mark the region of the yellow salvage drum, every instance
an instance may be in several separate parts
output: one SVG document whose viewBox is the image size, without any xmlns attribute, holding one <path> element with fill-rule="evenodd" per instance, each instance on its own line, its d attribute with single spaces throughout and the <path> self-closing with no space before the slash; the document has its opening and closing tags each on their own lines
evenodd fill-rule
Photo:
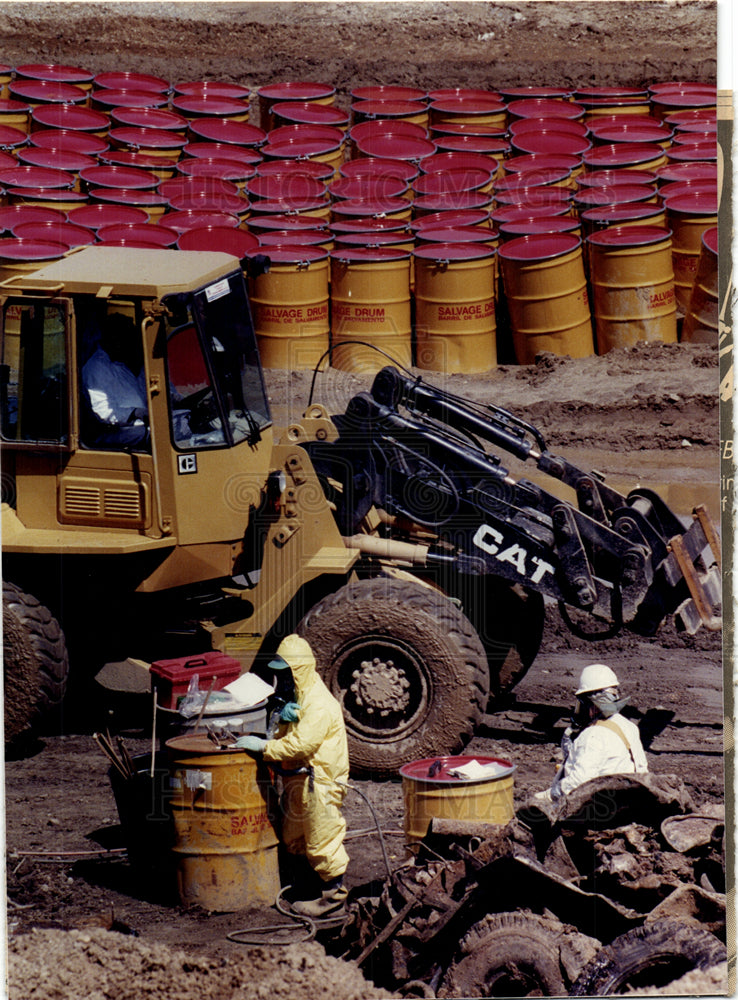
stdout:
<svg viewBox="0 0 738 1000">
<path fill-rule="evenodd" d="M 519 364 L 531 364 L 541 350 L 577 358 L 594 355 L 594 344 L 581 241 L 578 237 L 567 233 L 529 235 L 501 243 L 499 254 L 504 289 L 512 326 L 514 351 Z"/>
<path fill-rule="evenodd" d="M 305 370 L 313 368 L 329 347 L 330 322 L 329 317 L 329 253 L 322 248 L 302 245 L 268 247 L 268 253 L 271 263 L 268 271 L 250 280 L 250 295 L 255 329 L 263 367 Z"/>
<path fill-rule="evenodd" d="M 666 203 L 666 213 L 668 225 L 672 232 L 672 247 L 677 307 L 680 314 L 686 314 L 697 274 L 698 264 L 702 248 L 702 237 L 707 230 L 717 225 L 717 193 L 700 191 L 693 194 L 682 194 L 669 198 Z"/>
<path fill-rule="evenodd" d="M 513 774 L 516 768 L 509 760 L 493 757 L 454 756 L 450 757 L 428 758 L 411 762 L 401 767 L 404 807 L 404 828 L 407 846 L 412 847 L 427 834 L 431 820 L 435 818 L 482 824 L 506 825 L 513 817 Z M 460 777 L 453 773 L 460 767 L 473 776 Z"/>
<path fill-rule="evenodd" d="M 410 252 L 391 248 L 347 247 L 331 252 L 332 364 L 335 368 L 356 373 L 376 373 L 389 362 L 388 355 L 397 363 L 409 367 L 412 362 L 412 340 L 410 294 Z M 366 345 L 374 345 L 387 353 L 383 354 Z M 348 343 L 362 340 L 365 344 Z"/>
<path fill-rule="evenodd" d="M 612 227 L 591 235 L 588 239 L 590 275 L 598 354 L 603 354 L 617 347 L 630 347 L 640 341 L 677 342 L 676 313 L 670 231 L 653 226 Z"/>
<path fill-rule="evenodd" d="M 495 248 L 479 243 L 430 243 L 415 250 L 416 364 L 418 368 L 439 372 L 467 374 L 485 372 L 495 368 L 497 363 L 495 300 Z"/>
<path fill-rule="evenodd" d="M 683 324 L 681 340 L 685 342 L 700 342 L 718 345 L 719 335 L 718 260 L 718 227 L 712 227 L 703 234 L 701 251 L 696 278 Z"/>
<path fill-rule="evenodd" d="M 276 794 L 266 765 L 257 762 L 243 750 L 217 750 L 206 735 L 177 736 L 167 741 L 172 792 L 171 804 L 175 835 L 173 851 L 176 863 L 178 891 L 183 905 L 198 905 L 210 911 L 230 912 L 246 908 L 258 902 L 273 903 L 280 888 L 277 851 L 278 840 L 273 823 L 276 815 Z"/>
</svg>

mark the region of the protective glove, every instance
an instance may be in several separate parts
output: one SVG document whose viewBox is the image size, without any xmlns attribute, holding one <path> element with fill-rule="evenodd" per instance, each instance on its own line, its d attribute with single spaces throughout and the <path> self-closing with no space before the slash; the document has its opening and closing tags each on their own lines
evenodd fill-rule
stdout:
<svg viewBox="0 0 738 1000">
<path fill-rule="evenodd" d="M 283 708 L 280 715 L 280 720 L 283 722 L 295 722 L 299 720 L 299 713 L 301 709 L 300 705 L 295 702 L 288 702 Z"/>
<path fill-rule="evenodd" d="M 533 800 L 544 803 L 550 803 L 553 801 L 550 789 L 545 789 L 535 793 L 532 795 Z"/>
<path fill-rule="evenodd" d="M 131 412 L 128 419 L 128 423 L 133 423 L 137 420 L 142 420 L 145 424 L 148 420 L 148 412 L 146 408 L 136 407 Z"/>
<path fill-rule="evenodd" d="M 237 739 L 233 745 L 233 747 L 259 753 L 263 752 L 267 741 L 254 735 L 246 735 Z"/>
</svg>

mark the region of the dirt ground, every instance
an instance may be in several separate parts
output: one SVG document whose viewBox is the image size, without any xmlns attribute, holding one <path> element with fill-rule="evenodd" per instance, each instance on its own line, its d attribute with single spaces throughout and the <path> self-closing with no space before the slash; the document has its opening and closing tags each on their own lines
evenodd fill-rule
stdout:
<svg viewBox="0 0 738 1000">
<path fill-rule="evenodd" d="M 629 2 L 321 3 L 4 3 L 0 8 L 0 62 L 69 62 L 96 72 L 123 68 L 178 80 L 208 78 L 260 84 L 287 79 L 328 79 L 345 107 L 352 87 L 380 83 L 424 86 L 635 85 L 676 78 L 715 81 L 716 4 L 699 0 Z M 227 939 L 231 932 L 284 921 L 266 904 L 227 915 L 183 909 L 172 890 L 132 868 L 126 856 L 106 764 L 90 733 L 101 725 L 124 737 L 133 754 L 150 750 L 148 699 L 90 704 L 81 724 L 67 725 L 8 755 L 5 762 L 10 992 L 12 1000 L 149 997 L 164 1000 L 303 997 L 348 1000 L 387 996 L 313 942 L 259 949 Z M 503 365 L 489 377 L 443 376 L 443 384 L 454 391 L 501 405 L 539 426 L 551 448 L 605 473 L 614 486 L 654 485 L 682 515 L 705 496 L 712 516 L 719 517 L 718 365 L 714 350 L 696 345 L 645 345 L 581 361 L 544 356 L 534 366 Z M 542 653 L 512 696 L 485 719 L 468 752 L 501 756 L 515 762 L 515 804 L 550 782 L 559 740 L 571 706 L 571 692 L 581 667 L 595 658 L 613 666 L 631 697 L 632 715 L 642 723 L 652 771 L 680 775 L 697 806 L 724 802 L 723 685 L 720 636 L 703 631 L 690 639 L 667 626 L 651 639 L 624 636 L 591 644 L 570 635 L 554 607 L 549 609 Z M 346 799 L 351 861 L 347 881 L 352 890 L 386 873 L 370 810 L 357 793 Z M 377 811 L 392 868 L 406 862 L 401 783 L 354 781 Z M 278 423 L 297 419 L 308 396 L 310 378 L 303 373 L 267 372 L 268 388 Z M 367 383 L 354 376 L 333 371 L 318 378 L 316 399 L 336 411 Z M 685 987 L 685 992 L 724 992 L 721 978 Z"/>
</svg>

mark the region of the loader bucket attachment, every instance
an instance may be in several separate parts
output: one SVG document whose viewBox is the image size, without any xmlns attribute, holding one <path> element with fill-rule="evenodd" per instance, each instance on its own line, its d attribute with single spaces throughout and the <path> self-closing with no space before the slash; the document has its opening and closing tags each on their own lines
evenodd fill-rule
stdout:
<svg viewBox="0 0 738 1000">
<path fill-rule="evenodd" d="M 693 634 L 702 626 L 712 631 L 717 631 L 722 627 L 721 606 L 721 555 L 719 538 L 704 505 L 693 508 L 693 521 L 687 531 L 671 538 L 668 543 L 669 553 L 664 568 L 669 582 L 676 585 L 681 578 L 685 581 L 690 595 L 674 612 L 676 619 L 688 633 Z M 711 552 L 714 562 L 707 566 L 703 556 L 708 548 Z"/>
</svg>

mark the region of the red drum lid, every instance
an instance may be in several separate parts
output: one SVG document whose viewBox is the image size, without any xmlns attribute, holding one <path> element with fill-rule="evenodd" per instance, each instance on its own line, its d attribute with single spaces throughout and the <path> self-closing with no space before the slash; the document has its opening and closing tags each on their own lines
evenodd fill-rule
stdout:
<svg viewBox="0 0 738 1000">
<path fill-rule="evenodd" d="M 538 87 L 532 85 L 530 86 L 520 86 L 505 88 L 500 88 L 500 93 L 503 98 L 510 101 L 524 99 L 548 99 L 555 98 L 568 99 L 572 96 L 572 92 L 570 88 L 551 87 L 545 86 Z"/>
<path fill-rule="evenodd" d="M 586 137 L 574 135 L 558 129 L 556 121 L 549 119 L 550 128 L 539 131 L 529 131 L 513 135 L 511 142 L 513 149 L 522 153 L 539 153 L 564 154 L 582 156 L 592 149 L 592 144 Z"/>
<path fill-rule="evenodd" d="M 14 167 L 9 167 L 0 171 L 0 186 L 26 187 L 26 186 L 40 189 L 49 188 L 65 188 L 72 189 L 76 183 L 74 175 L 62 169 L 30 165 L 18 164 Z"/>
<path fill-rule="evenodd" d="M 202 228 L 238 228 L 241 221 L 237 215 L 221 211 L 208 211 L 192 209 L 194 210 L 171 211 L 164 214 L 160 219 L 161 223 L 167 228 L 181 234 L 191 229 Z"/>
<path fill-rule="evenodd" d="M 239 100 L 213 94 L 203 94 L 201 95 L 183 95 L 172 100 L 172 107 L 175 112 L 180 113 L 188 117 L 203 117 L 228 118 L 248 114 L 248 106 Z"/>
<path fill-rule="evenodd" d="M 578 121 L 558 117 L 554 118 L 521 118 L 510 123 L 509 130 L 510 135 L 514 137 L 528 133 L 536 133 L 553 131 L 582 138 L 586 138 L 590 133 L 590 129 L 588 125 Z"/>
<path fill-rule="evenodd" d="M 106 109 L 131 108 L 164 108 L 168 101 L 167 97 L 163 94 L 151 91 L 126 89 L 95 90 L 92 100 L 94 104 Z"/>
<path fill-rule="evenodd" d="M 341 143 L 316 138 L 312 139 L 284 139 L 273 142 L 271 140 L 261 147 L 261 151 L 264 156 L 274 159 L 282 159 L 291 158 L 296 159 L 328 154 L 340 149 Z"/>
<path fill-rule="evenodd" d="M 408 185 L 406 181 L 386 173 L 372 176 L 362 175 L 351 177 L 342 177 L 332 183 L 329 188 L 331 198 L 388 198 L 402 196 L 408 191 Z"/>
<path fill-rule="evenodd" d="M 161 250 L 162 248 L 154 242 L 142 240 L 136 237 L 129 237 L 116 240 L 99 241 L 95 246 L 106 247 L 120 247 L 133 248 L 141 250 Z"/>
<path fill-rule="evenodd" d="M 362 233 L 391 232 L 399 233 L 408 231 L 408 224 L 405 220 L 367 217 L 357 217 L 339 220 L 330 222 L 330 231 L 335 234 Z"/>
<path fill-rule="evenodd" d="M 488 243 L 497 238 L 498 233 L 486 227 L 462 226 L 439 226 L 437 227 L 425 227 L 416 231 L 417 238 L 423 242 L 438 243 Z"/>
<path fill-rule="evenodd" d="M 702 82 L 690 81 L 665 81 L 656 83 L 649 85 L 649 92 L 652 94 L 658 94 L 677 91 L 677 92 L 706 91 L 716 93 L 716 86 Z"/>
<path fill-rule="evenodd" d="M 529 98 L 510 102 L 507 106 L 508 113 L 515 118 L 562 118 L 576 120 L 582 118 L 584 114 L 584 109 L 582 105 L 563 99 Z"/>
<path fill-rule="evenodd" d="M 483 765 L 497 764 L 493 778 L 487 778 L 481 779 L 484 783 L 510 776 L 515 770 L 515 766 L 508 760 L 496 757 L 459 755 L 436 758 L 432 757 L 418 760 L 403 765 L 399 770 L 402 777 L 411 780 L 417 780 L 432 784 L 476 784 L 480 783 L 480 779 L 470 780 L 459 778 L 449 772 L 474 760 Z M 440 764 L 440 770 L 436 768 Z"/>
<path fill-rule="evenodd" d="M 162 171 L 173 174 L 177 166 L 174 161 L 152 154 L 122 149 L 118 149 L 101 154 L 99 158 L 100 164 L 122 167 L 132 167 L 149 171 L 161 176 Z"/>
<path fill-rule="evenodd" d="M 495 192 L 503 193 L 516 191 L 521 192 L 530 188 L 554 186 L 559 182 L 567 180 L 571 173 L 570 168 L 558 168 L 542 167 L 537 169 L 509 174 L 495 183 Z"/>
<path fill-rule="evenodd" d="M 691 161 L 683 163 L 673 163 L 657 168 L 656 175 L 660 183 L 667 183 L 693 179 L 698 180 L 711 181 L 716 184 L 718 173 L 716 164 L 699 161 Z"/>
<path fill-rule="evenodd" d="M 360 177 L 387 176 L 398 178 L 408 183 L 418 176 L 418 169 L 411 162 L 381 157 L 362 157 L 357 159 L 348 161 L 339 167 L 339 173 L 345 178 Z"/>
<path fill-rule="evenodd" d="M 482 89 L 468 88 L 456 87 L 458 88 L 443 88 L 430 91 L 427 95 L 428 100 L 432 102 L 458 98 L 466 100 L 501 101 L 503 95 L 498 91 L 490 91 Z"/>
<path fill-rule="evenodd" d="M 506 108 L 504 102 L 491 96 L 487 98 L 468 97 L 462 96 L 458 97 L 451 97 L 432 101 L 430 105 L 431 113 L 474 115 L 482 116 L 500 114 L 505 114 Z"/>
<path fill-rule="evenodd" d="M 0 207 L 0 231 L 11 230 L 20 223 L 31 222 L 50 222 L 61 226 L 66 220 L 66 213 L 55 209 L 32 205 L 16 204 Z"/>
<path fill-rule="evenodd" d="M 108 116 L 101 112 L 88 108 L 64 104 L 57 105 L 42 105 L 33 109 L 32 116 L 34 124 L 43 128 L 51 128 L 89 132 L 107 132 L 110 122 Z"/>
<path fill-rule="evenodd" d="M 716 90 L 711 90 L 668 91 L 652 96 L 651 101 L 653 106 L 657 109 L 661 109 L 667 114 L 670 110 L 714 108 L 716 104 Z"/>
<path fill-rule="evenodd" d="M 305 101 L 326 99 L 335 95 L 335 88 L 327 84 L 298 81 L 287 81 L 263 86 L 257 90 L 258 96 L 270 100 L 298 100 Z"/>
<path fill-rule="evenodd" d="M 393 261 L 410 260 L 410 252 L 395 248 L 383 247 L 344 247 L 339 250 L 335 250 L 330 253 L 330 258 L 339 262 L 356 263 L 381 263 L 387 261 Z"/>
<path fill-rule="evenodd" d="M 667 157 L 670 162 L 716 162 L 717 158 L 717 144 L 714 142 L 698 142 L 693 144 L 685 144 L 671 147 L 667 152 Z"/>
<path fill-rule="evenodd" d="M 566 216 L 543 216 L 518 220 L 511 220 L 500 225 L 500 234 L 509 237 L 514 237 L 544 233 L 571 232 L 579 228 L 579 220 Z"/>
<path fill-rule="evenodd" d="M 149 190 L 155 188 L 159 182 L 159 178 L 149 171 L 133 167 L 109 165 L 100 165 L 81 170 L 79 176 L 89 187 L 100 187 L 123 188 L 134 190 Z"/>
<path fill-rule="evenodd" d="M 229 119 L 205 118 L 193 121 L 190 125 L 190 130 L 193 135 L 203 140 L 249 147 L 257 147 L 263 144 L 267 138 L 267 132 L 247 122 L 237 122 Z"/>
<path fill-rule="evenodd" d="M 491 196 L 479 191 L 460 191 L 462 192 L 445 193 L 430 195 L 421 195 L 415 198 L 412 203 L 415 211 L 436 212 L 450 210 L 477 209 L 489 209 L 491 202 Z"/>
<path fill-rule="evenodd" d="M 280 200 L 284 198 L 315 201 L 325 200 L 326 194 L 326 188 L 324 183 L 320 180 L 296 173 L 289 174 L 258 176 L 251 179 L 245 187 L 251 197 L 272 200 Z"/>
<path fill-rule="evenodd" d="M 184 146 L 182 151 L 184 156 L 190 158 L 205 158 L 220 157 L 261 168 L 262 164 L 262 157 L 254 150 L 232 144 L 213 142 L 187 142 Z"/>
<path fill-rule="evenodd" d="M 359 101 L 395 100 L 409 102 L 425 101 L 429 95 L 422 89 L 397 85 L 378 85 L 376 86 L 364 86 L 353 89 L 349 94 L 354 100 Z"/>
<path fill-rule="evenodd" d="M 341 233 L 335 235 L 335 242 L 337 247 L 355 247 L 365 246 L 370 247 L 404 245 L 412 243 L 414 239 L 413 235 L 407 232 L 387 230 L 376 230 L 361 232 Z"/>
<path fill-rule="evenodd" d="M 269 143 L 295 142 L 300 143 L 304 141 L 319 141 L 331 146 L 344 143 L 345 134 L 340 128 L 319 124 L 315 125 L 302 123 L 279 126 L 271 130 L 268 135 Z"/>
<path fill-rule="evenodd" d="M 10 199 L 22 199 L 26 201 L 38 201 L 64 203 L 76 202 L 80 204 L 87 202 L 87 195 L 65 188 L 16 187 L 8 187 L 6 193 Z"/>
<path fill-rule="evenodd" d="M 672 130 L 634 123 L 623 122 L 616 125 L 612 125 L 598 129 L 592 129 L 592 133 L 599 142 L 608 144 L 617 143 L 660 143 L 672 140 L 674 134 Z"/>
<path fill-rule="evenodd" d="M 271 246 L 267 249 L 266 254 L 272 264 L 291 264 L 316 263 L 329 259 L 328 251 L 320 248 L 303 245 L 282 245 L 280 246 Z"/>
<path fill-rule="evenodd" d="M 417 195 L 434 195 L 467 191 L 476 191 L 488 185 L 494 172 L 469 168 L 455 168 L 426 173 L 418 177 L 412 184 Z"/>
<path fill-rule="evenodd" d="M 652 226 L 642 226 L 613 226 L 595 233 L 587 237 L 587 242 L 595 246 L 608 248 L 646 246 L 663 242 L 671 237 L 671 231 L 662 227 Z"/>
<path fill-rule="evenodd" d="M 324 105 L 305 101 L 307 102 L 280 102 L 272 106 L 271 113 L 275 118 L 287 123 L 299 124 L 324 125 L 343 129 L 349 125 L 349 115 L 332 105 Z"/>
<path fill-rule="evenodd" d="M 313 217 L 282 213 L 277 213 L 272 215 L 265 214 L 252 217 L 248 220 L 248 229 L 257 232 L 265 232 L 279 230 L 310 230 L 322 227 L 322 221 Z"/>
<path fill-rule="evenodd" d="M 665 124 L 678 127 L 687 123 L 702 122 L 706 121 L 716 123 L 716 109 L 688 109 L 683 111 L 675 112 L 664 119 Z"/>
<path fill-rule="evenodd" d="M 167 203 L 166 199 L 156 191 L 137 189 L 129 189 L 109 187 L 95 187 L 88 192 L 91 199 L 116 204 L 131 205 L 135 207 L 150 208 L 165 207 Z"/>
<path fill-rule="evenodd" d="M 73 209 L 68 213 L 69 221 L 80 226 L 96 230 L 103 227 L 118 224 L 135 224 L 147 223 L 148 215 L 143 209 L 121 205 L 92 204 Z"/>
<path fill-rule="evenodd" d="M 530 206 L 537 205 L 552 207 L 558 205 L 569 205 L 571 197 L 571 191 L 560 187 L 549 186 L 540 188 L 530 187 L 497 193 L 495 197 L 499 204 L 516 204 Z"/>
<path fill-rule="evenodd" d="M 687 214 L 712 216 L 717 213 L 718 205 L 717 192 L 697 191 L 698 192 L 677 194 L 666 202 L 666 208 L 669 213 L 675 212 Z"/>
<path fill-rule="evenodd" d="M 78 84 L 90 83 L 93 79 L 93 75 L 84 69 L 72 66 L 56 64 L 24 64 L 15 68 L 16 77 L 22 78 Z"/>
<path fill-rule="evenodd" d="M 704 193 L 712 195 L 716 194 L 716 185 L 713 180 L 688 179 L 679 181 L 671 182 L 662 186 L 659 190 L 660 196 L 667 202 L 674 197 L 683 194 Z"/>
<path fill-rule="evenodd" d="M 525 206 L 513 205 L 504 205 L 495 209 L 491 216 L 494 223 L 501 226 L 505 223 L 540 217 L 568 217 L 569 206 L 567 202 L 557 206 L 541 205 L 529 205 Z"/>
<path fill-rule="evenodd" d="M 601 108 L 625 108 L 640 107 L 647 108 L 649 100 L 647 95 L 641 96 L 628 96 L 605 98 L 587 98 L 577 99 L 580 104 L 585 108 L 585 111 L 594 112 Z"/>
<path fill-rule="evenodd" d="M 164 198 L 177 197 L 183 194 L 211 194 L 226 195 L 230 197 L 239 197 L 239 188 L 231 182 L 217 178 L 203 177 L 178 177 L 160 182 L 158 191 Z"/>
<path fill-rule="evenodd" d="M 581 241 L 577 236 L 566 233 L 544 233 L 519 237 L 502 244 L 499 250 L 500 257 L 515 261 L 530 261 L 550 259 L 567 254 L 581 247 Z"/>
<path fill-rule="evenodd" d="M 107 142 L 99 137 L 82 132 L 69 129 L 44 129 L 32 132 L 29 138 L 33 146 L 40 148 L 57 149 L 90 156 L 95 156 L 106 151 L 109 147 Z"/>
<path fill-rule="evenodd" d="M 580 188 L 609 186 L 615 184 L 634 184 L 655 185 L 657 178 L 656 173 L 647 171 L 624 169 L 616 170 L 597 170 L 581 175 L 576 179 Z"/>
<path fill-rule="evenodd" d="M 538 154 L 522 154 L 506 159 L 503 164 L 504 170 L 508 173 L 527 173 L 541 169 L 563 169 L 571 171 L 582 165 L 582 158 L 568 154 L 551 154 L 542 153 Z"/>
<path fill-rule="evenodd" d="M 79 226 L 69 222 L 47 221 L 27 221 L 20 222 L 12 228 L 13 235 L 19 238 L 50 242 L 64 243 L 68 248 L 93 244 L 96 240 L 95 232 L 85 227 Z"/>
<path fill-rule="evenodd" d="M 461 210 L 431 213 L 414 220 L 410 228 L 419 234 L 426 229 L 441 228 L 451 228 L 475 226 L 486 226 L 490 217 L 488 212 L 480 209 Z"/>
<path fill-rule="evenodd" d="M 387 133 L 367 138 L 361 138 L 356 141 L 356 146 L 360 153 L 369 157 L 392 158 L 416 163 L 436 152 L 436 147 L 434 143 L 426 139 L 398 134 Z"/>
<path fill-rule="evenodd" d="M 298 213 L 308 213 L 326 209 L 328 203 L 323 199 L 304 199 L 288 196 L 277 199 L 255 199 L 250 205 L 252 215 L 259 214 L 273 215 L 293 212 Z"/>
<path fill-rule="evenodd" d="M 436 134 L 434 140 L 439 151 L 458 152 L 482 155 L 486 155 L 488 159 L 493 158 L 495 154 L 505 156 L 510 152 L 511 146 L 509 142 L 502 138 L 491 136 L 480 136 L 469 134 L 452 135 L 448 134 Z"/>
<path fill-rule="evenodd" d="M 327 183 L 333 176 L 335 172 L 334 167 L 330 164 L 319 161 L 305 160 L 282 160 L 277 159 L 262 161 L 258 165 L 256 171 L 257 176 L 293 175 L 302 176 Z"/>
<path fill-rule="evenodd" d="M 331 238 L 331 234 L 324 230 L 314 229 L 296 229 L 288 230 L 269 230 L 260 234 L 259 239 L 262 246 L 282 246 L 287 245 L 314 246 L 321 245 Z"/>
<path fill-rule="evenodd" d="M 27 113 L 31 110 L 29 105 L 27 103 L 10 99 L 0 99 L 0 114 L 16 114 Z"/>
<path fill-rule="evenodd" d="M 333 214 L 345 217 L 355 217 L 366 216 L 370 217 L 383 216 L 389 216 L 406 213 L 410 209 L 411 203 L 402 197 L 381 199 L 357 198 L 337 201 L 330 207 Z"/>
<path fill-rule="evenodd" d="M 427 130 L 420 124 L 399 119 L 391 120 L 376 119 L 362 122 L 353 125 L 349 132 L 350 141 L 355 145 L 366 140 L 388 135 L 392 136 L 426 140 L 428 136 Z M 371 156 L 375 154 L 365 154 Z"/>
<path fill-rule="evenodd" d="M 50 167 L 67 171 L 73 173 L 96 166 L 98 162 L 97 158 L 68 150 L 55 148 L 30 147 L 18 152 L 16 163 L 20 162 L 25 164 L 44 167 Z M 12 166 L 12 163 L 3 163 L 3 166 Z"/>
<path fill-rule="evenodd" d="M 622 142 L 595 147 L 583 155 L 584 164 L 591 169 L 612 168 L 617 168 L 630 163 L 634 164 L 643 163 L 658 159 L 664 155 L 664 150 L 658 144 Z"/>
<path fill-rule="evenodd" d="M 162 129 L 127 126 L 121 126 L 110 130 L 108 137 L 115 145 L 137 151 L 143 147 L 151 149 L 171 150 L 175 151 L 180 150 L 186 145 L 186 139 L 180 134 Z"/>
<path fill-rule="evenodd" d="M 718 227 L 711 227 L 710 229 L 706 230 L 702 237 L 702 241 L 709 250 L 717 256 L 718 254 L 719 232 Z"/>
<path fill-rule="evenodd" d="M 128 126 L 136 128 L 149 128 L 184 133 L 188 127 L 188 120 L 182 116 L 164 108 L 150 107 L 119 107 L 111 109 L 110 117 L 115 126 Z"/>
<path fill-rule="evenodd" d="M 410 117 L 424 113 L 425 105 L 421 104 L 416 101 L 386 100 L 360 100 L 351 104 L 351 110 L 354 116 L 360 116 L 364 119 L 388 119 Z"/>
<path fill-rule="evenodd" d="M 716 136 L 717 132 L 717 121 L 696 120 L 695 121 L 682 123 L 677 126 L 674 135 L 674 139 L 678 142 L 687 140 L 691 136 L 699 137 L 695 141 L 706 141 Z"/>
<path fill-rule="evenodd" d="M 67 245 L 56 241 L 11 237 L 0 238 L 0 259 L 9 262 L 31 262 L 57 259 L 65 254 L 70 249 Z"/>
<path fill-rule="evenodd" d="M 135 89 L 141 91 L 151 91 L 157 93 L 165 93 L 169 88 L 169 83 L 162 78 L 151 75 L 125 71 L 108 71 L 95 75 L 94 84 L 97 89 Z"/>
<path fill-rule="evenodd" d="M 623 86 L 602 86 L 598 87 L 586 88 L 575 90 L 573 96 L 575 100 L 584 99 L 598 100 L 616 97 L 624 97 L 640 98 L 648 96 L 648 90 L 640 88 Z"/>
<path fill-rule="evenodd" d="M 18 165 L 20 159 L 10 153 L 0 151 L 0 169 L 12 168 Z M 25 162 L 21 160 L 20 162 Z"/>
<path fill-rule="evenodd" d="M 114 241 L 132 238 L 155 244 L 162 247 L 173 247 L 176 243 L 179 234 L 174 230 L 158 223 L 154 225 L 147 223 L 117 223 L 98 228 L 98 236 L 101 241 Z"/>
<path fill-rule="evenodd" d="M 593 187 L 582 189 L 574 198 L 575 205 L 581 210 L 598 205 L 615 204 L 649 201 L 654 195 L 653 189 L 647 185 L 639 184 L 630 185 L 624 184 L 615 184 L 599 187 Z"/>
<path fill-rule="evenodd" d="M 260 240 L 253 234 L 240 229 L 226 226 L 208 226 L 189 229 L 181 233 L 177 242 L 178 249 L 183 250 L 215 251 L 228 253 L 240 259 L 257 251 L 260 245 Z"/>
<path fill-rule="evenodd" d="M 16 99 L 34 104 L 39 103 L 45 103 L 76 105 L 86 102 L 88 95 L 87 91 L 74 85 L 61 82 L 41 80 L 17 80 L 9 85 L 9 93 Z"/>
<path fill-rule="evenodd" d="M 493 177 L 497 170 L 497 161 L 487 155 L 470 152 L 444 151 L 425 158 L 420 167 L 423 173 L 432 173 L 443 172 L 447 170 L 460 170 L 481 171 Z"/>
<path fill-rule="evenodd" d="M 203 157 L 194 157 L 179 161 L 176 165 L 177 171 L 185 176 L 202 177 L 215 177 L 236 183 L 245 181 L 254 177 L 256 170 L 255 166 L 228 159 L 226 156 L 209 158 Z"/>
<path fill-rule="evenodd" d="M 0 149 L 15 149 L 23 146 L 27 144 L 29 140 L 29 136 L 23 131 L 12 126 L 0 125 Z"/>
<path fill-rule="evenodd" d="M 176 211 L 181 211 L 190 209 L 203 211 L 221 211 L 240 216 L 249 212 L 250 204 L 246 198 L 215 189 L 205 191 L 189 190 L 184 190 L 179 193 L 168 196 L 167 201 L 170 208 Z"/>
<path fill-rule="evenodd" d="M 247 103 L 251 91 L 246 87 L 231 82 L 211 81 L 192 81 L 175 84 L 173 90 L 177 94 L 196 96 L 210 96 L 225 97 Z"/>
<path fill-rule="evenodd" d="M 431 133 L 433 137 L 440 136 L 464 136 L 503 140 L 507 135 L 507 129 L 503 126 L 493 124 L 468 122 L 438 122 L 431 125 Z"/>
<path fill-rule="evenodd" d="M 588 222 L 605 225 L 640 220 L 652 219 L 659 216 L 663 216 L 664 212 L 663 208 L 654 204 L 645 204 L 632 203 L 628 204 L 598 206 L 582 212 L 581 218 Z"/>
<path fill-rule="evenodd" d="M 496 252 L 495 248 L 487 245 L 475 243 L 460 243 L 450 242 L 453 238 L 452 231 L 446 231 L 448 237 L 447 241 L 428 242 L 415 248 L 412 253 L 413 258 L 436 261 L 463 261 L 487 259 L 493 257 Z"/>
</svg>

